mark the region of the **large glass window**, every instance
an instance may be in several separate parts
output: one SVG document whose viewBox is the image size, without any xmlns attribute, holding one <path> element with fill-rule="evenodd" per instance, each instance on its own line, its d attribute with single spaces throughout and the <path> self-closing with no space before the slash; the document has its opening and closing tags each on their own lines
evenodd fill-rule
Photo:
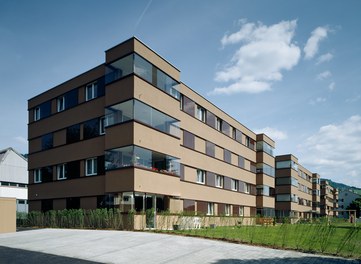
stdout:
<svg viewBox="0 0 361 264">
<path fill-rule="evenodd" d="M 60 112 L 75 106 L 78 104 L 78 89 L 74 89 L 57 98 L 57 112 Z"/>
<path fill-rule="evenodd" d="M 236 136 L 235 137 L 236 141 L 239 141 L 237 142 L 242 143 L 242 132 L 237 129 L 236 130 Z"/>
<path fill-rule="evenodd" d="M 139 121 L 148 125 L 156 129 L 161 131 L 175 136 L 180 137 L 179 121 L 149 106 L 137 100 L 130 100 L 125 102 L 115 105 L 106 108 L 106 112 L 107 124 L 108 126 L 128 121 L 133 119 Z"/>
<path fill-rule="evenodd" d="M 291 168 L 297 171 L 298 171 L 298 164 L 295 162 L 291 160 L 288 160 L 284 161 L 277 161 L 276 164 L 276 169 Z"/>
<path fill-rule="evenodd" d="M 121 78 L 133 73 L 134 58 L 133 54 L 131 54 L 118 60 L 106 66 L 106 83 L 109 83 L 113 81 Z"/>
<path fill-rule="evenodd" d="M 257 185 L 257 195 L 270 196 L 271 194 L 270 190 L 272 189 L 269 186 L 265 185 Z"/>
<path fill-rule="evenodd" d="M 229 136 L 230 134 L 230 126 L 227 122 L 223 121 L 222 124 L 222 128 L 221 126 L 222 132 L 223 134 L 224 132 L 224 134 Z"/>
<path fill-rule="evenodd" d="M 274 150 L 274 148 L 265 142 L 263 141 L 258 141 L 256 144 L 256 150 L 259 151 L 263 151 L 267 153 L 272 156 L 274 156 L 273 152 Z"/>
<path fill-rule="evenodd" d="M 107 84 L 108 83 L 117 80 L 126 76 L 133 73 L 155 86 L 161 90 L 178 99 L 180 98 L 180 94 L 178 90 L 179 83 L 146 60 L 137 54 L 134 53 L 129 55 L 114 62 L 106 66 L 106 76 L 105 80 Z"/>
<path fill-rule="evenodd" d="M 214 215 L 214 203 L 207 203 L 207 215 Z"/>
<path fill-rule="evenodd" d="M 257 163 L 256 168 L 256 172 L 259 173 L 263 173 L 273 177 L 275 176 L 275 169 L 267 164 L 263 163 Z"/>
<path fill-rule="evenodd" d="M 161 70 L 157 69 L 157 82 L 156 86 L 162 90 L 176 98 L 180 98 L 180 95 L 178 89 L 179 84 L 172 78 L 163 72 Z"/>
<path fill-rule="evenodd" d="M 105 169 L 108 170 L 117 169 L 127 167 L 135 167 L 144 168 L 156 171 L 170 174 L 179 175 L 180 169 L 179 159 L 168 155 L 156 152 L 136 146 L 128 146 L 125 147 L 109 150 L 105 152 Z"/>
<path fill-rule="evenodd" d="M 41 168 L 41 178 L 42 182 L 49 182 L 53 181 L 53 170 L 51 166 L 49 166 Z"/>
<path fill-rule="evenodd" d="M 238 165 L 240 168 L 244 168 L 245 164 L 244 158 L 242 156 L 238 156 Z"/>
<path fill-rule="evenodd" d="M 50 133 L 45 135 L 41 137 L 42 145 L 42 150 L 44 150 L 51 149 L 53 146 L 53 135 L 54 134 Z"/>
</svg>

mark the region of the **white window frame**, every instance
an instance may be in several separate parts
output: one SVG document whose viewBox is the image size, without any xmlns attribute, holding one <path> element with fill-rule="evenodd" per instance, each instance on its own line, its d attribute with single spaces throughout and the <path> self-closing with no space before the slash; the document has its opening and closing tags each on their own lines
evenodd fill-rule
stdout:
<svg viewBox="0 0 361 264">
<path fill-rule="evenodd" d="M 65 174 L 65 171 L 66 167 L 65 169 L 66 164 L 65 163 L 63 164 L 57 165 L 57 179 L 60 180 L 65 180 L 67 178 Z"/>
<path fill-rule="evenodd" d="M 105 117 L 101 117 L 99 123 L 99 133 L 100 135 L 104 135 L 105 133 L 106 119 Z"/>
<path fill-rule="evenodd" d="M 206 110 L 202 107 L 198 105 L 197 106 L 197 117 L 200 121 L 205 122 L 206 122 Z"/>
<path fill-rule="evenodd" d="M 244 216 L 244 206 L 239 206 L 239 216 Z"/>
<path fill-rule="evenodd" d="M 224 186 L 224 176 L 218 175 L 216 175 L 216 187 L 221 188 L 225 187 Z"/>
<path fill-rule="evenodd" d="M 244 192 L 248 194 L 250 193 L 250 184 L 245 182 L 244 183 Z"/>
<path fill-rule="evenodd" d="M 239 184 L 238 180 L 232 179 L 231 180 L 231 190 L 236 191 L 238 191 Z"/>
<path fill-rule="evenodd" d="M 218 117 L 216 117 L 216 129 L 219 131 L 221 131 L 222 127 L 222 120 Z"/>
<path fill-rule="evenodd" d="M 34 121 L 36 121 L 40 120 L 41 115 L 41 111 L 40 107 L 36 107 L 35 109 L 34 107 Z"/>
<path fill-rule="evenodd" d="M 34 183 L 41 183 L 42 181 L 41 169 L 35 169 L 34 172 Z"/>
<path fill-rule="evenodd" d="M 98 85 L 96 80 L 95 82 L 87 84 L 85 88 L 86 94 L 86 101 L 89 101 L 93 99 L 97 98 L 97 91 Z M 89 92 L 90 89 L 90 94 Z"/>
<path fill-rule="evenodd" d="M 90 176 L 97 175 L 98 171 L 97 173 L 97 158 L 95 157 L 96 158 L 91 158 L 86 160 L 85 163 L 86 167 L 85 165 L 85 174 L 86 176 Z M 91 173 L 88 173 L 88 169 L 89 169 L 88 165 L 88 161 L 91 162 Z"/>
<path fill-rule="evenodd" d="M 214 215 L 214 203 L 209 202 L 208 204 L 207 202 L 207 215 Z"/>
<path fill-rule="evenodd" d="M 62 97 L 58 97 L 57 100 L 57 112 L 60 112 L 65 110 L 65 96 L 60 96 Z"/>
<path fill-rule="evenodd" d="M 197 183 L 201 184 L 205 184 L 205 176 L 206 174 L 204 170 L 202 170 L 198 169 L 197 172 Z"/>
<path fill-rule="evenodd" d="M 230 216 L 231 208 L 231 207 L 229 204 L 225 204 L 225 212 L 224 212 L 226 216 Z"/>
</svg>

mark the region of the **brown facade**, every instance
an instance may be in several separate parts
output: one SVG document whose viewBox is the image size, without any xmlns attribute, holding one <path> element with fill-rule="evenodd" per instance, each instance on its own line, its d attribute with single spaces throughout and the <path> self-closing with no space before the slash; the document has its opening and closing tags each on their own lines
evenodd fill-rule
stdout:
<svg viewBox="0 0 361 264">
<path fill-rule="evenodd" d="M 28 106 L 29 114 L 29 200 L 30 210 L 43 210 L 73 208 L 93 209 L 103 207 L 142 211 L 153 208 L 158 212 L 166 210 L 172 212 L 189 211 L 211 215 L 253 216 L 257 214 L 273 216 L 275 207 L 274 192 L 274 141 L 262 133 L 258 136 L 181 82 L 178 70 L 134 37 L 106 51 L 105 63 L 29 100 Z"/>
<path fill-rule="evenodd" d="M 298 163 L 298 159 L 290 154 L 288 155 L 276 156 L 276 214 L 281 217 L 311 218 L 313 214 L 312 205 L 312 173 Z"/>
<path fill-rule="evenodd" d="M 321 211 L 320 209 L 321 216 L 333 216 L 337 217 L 338 215 L 338 211 L 337 213 L 338 207 L 338 191 L 337 189 L 332 187 L 327 180 L 322 179 L 321 182 L 321 196 L 320 205 Z"/>
</svg>

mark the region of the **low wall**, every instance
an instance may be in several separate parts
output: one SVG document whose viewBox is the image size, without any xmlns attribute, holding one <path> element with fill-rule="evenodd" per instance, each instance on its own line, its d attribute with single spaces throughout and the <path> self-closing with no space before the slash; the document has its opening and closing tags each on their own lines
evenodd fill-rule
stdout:
<svg viewBox="0 0 361 264">
<path fill-rule="evenodd" d="M 16 232 L 16 199 L 14 198 L 0 198 L 0 233 Z"/>
</svg>

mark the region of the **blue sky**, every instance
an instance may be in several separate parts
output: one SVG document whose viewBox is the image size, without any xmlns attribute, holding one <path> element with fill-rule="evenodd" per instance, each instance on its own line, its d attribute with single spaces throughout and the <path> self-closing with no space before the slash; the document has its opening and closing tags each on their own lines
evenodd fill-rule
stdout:
<svg viewBox="0 0 361 264">
<path fill-rule="evenodd" d="M 196 1 L 190 0 L 98 1 L 86 0 L 40 1 L 0 0 L 0 78 L 1 82 L 0 111 L 0 149 L 11 146 L 23 153 L 27 153 L 27 100 L 32 97 L 104 62 L 104 51 L 134 35 L 181 70 L 181 80 L 186 84 L 251 129 L 258 132 L 264 132 L 276 140 L 276 154 L 294 154 L 302 165 L 326 178 L 361 187 L 361 29 L 361 1 L 344 1 L 326 0 L 310 1 L 278 0 Z"/>
</svg>

